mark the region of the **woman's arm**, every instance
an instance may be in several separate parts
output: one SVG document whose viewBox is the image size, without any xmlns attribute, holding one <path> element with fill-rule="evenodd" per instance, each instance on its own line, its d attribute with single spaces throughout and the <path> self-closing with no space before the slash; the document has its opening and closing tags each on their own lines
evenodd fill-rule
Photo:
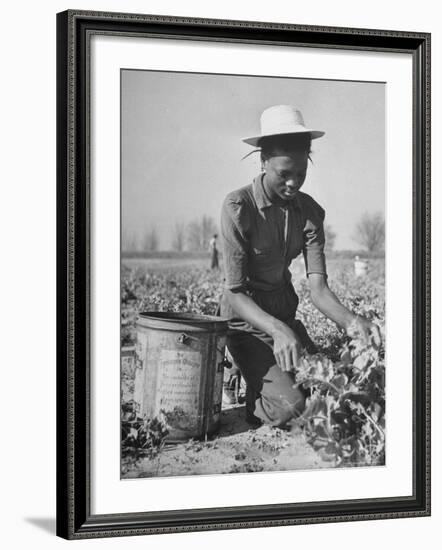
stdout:
<svg viewBox="0 0 442 550">
<path fill-rule="evenodd" d="M 331 290 L 328 285 L 325 275 L 318 273 L 311 273 L 308 277 L 312 301 L 316 308 L 346 331 L 348 335 L 354 337 L 360 335 L 368 342 L 372 337 L 375 344 L 379 345 L 381 340 L 379 327 L 366 319 L 353 313 L 345 307 Z"/>
<path fill-rule="evenodd" d="M 256 304 L 251 297 L 242 292 L 234 292 L 227 290 L 226 296 L 230 304 L 238 316 L 256 328 L 264 332 L 273 338 L 274 344 L 273 350 L 277 364 L 284 371 L 289 371 L 298 365 L 300 355 L 302 346 L 299 337 L 286 324 L 267 313 Z"/>
</svg>

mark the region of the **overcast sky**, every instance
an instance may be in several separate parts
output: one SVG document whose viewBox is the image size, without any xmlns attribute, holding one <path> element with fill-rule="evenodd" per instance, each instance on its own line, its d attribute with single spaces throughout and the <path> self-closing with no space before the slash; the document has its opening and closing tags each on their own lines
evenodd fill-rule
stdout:
<svg viewBox="0 0 442 550">
<path fill-rule="evenodd" d="M 278 104 L 292 104 L 302 111 L 307 127 L 326 131 L 325 136 L 312 142 L 313 155 L 303 190 L 311 195 L 326 211 L 326 221 L 337 234 L 335 249 L 360 248 L 352 238 L 356 223 L 364 212 L 385 211 L 385 103 L 384 84 L 283 78 L 124 70 L 122 76 L 122 233 L 136 233 L 140 238 L 149 227 L 156 226 L 159 236 L 161 249 L 170 249 L 174 222 L 186 223 L 204 214 L 211 215 L 218 223 L 222 201 L 228 192 L 247 184 L 260 172 L 259 153 L 240 161 L 253 148 L 242 142 L 241 137 L 259 134 L 259 116 L 266 107 Z"/>
</svg>

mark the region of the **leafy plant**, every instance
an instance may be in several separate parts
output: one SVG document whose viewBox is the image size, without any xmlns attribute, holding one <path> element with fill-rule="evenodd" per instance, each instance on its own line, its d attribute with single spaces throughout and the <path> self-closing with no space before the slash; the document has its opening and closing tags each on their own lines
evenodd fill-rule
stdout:
<svg viewBox="0 0 442 550">
<path fill-rule="evenodd" d="M 385 377 L 384 348 L 350 339 L 315 308 L 311 300 L 307 279 L 299 278 L 293 282 L 299 298 L 297 317 L 307 328 L 320 353 L 304 356 L 297 377 L 297 382 L 303 385 L 308 393 L 306 409 L 296 423 L 303 430 L 311 444 L 324 459 L 339 465 L 376 465 L 385 463 Z M 222 274 L 194 266 L 185 270 L 179 267 L 153 271 L 142 268 L 132 269 L 123 265 L 122 276 L 122 345 L 134 344 L 136 336 L 135 323 L 138 312 L 150 310 L 214 314 L 222 292 Z M 376 322 L 382 331 L 385 323 L 385 287 L 384 264 L 382 260 L 370 260 L 368 275 L 362 280 L 354 275 L 352 261 L 340 260 L 329 264 L 329 285 L 342 303 L 355 313 Z M 167 418 L 162 417 L 157 425 L 153 420 L 141 419 L 134 412 L 133 424 L 123 427 L 126 456 L 155 455 L 161 447 L 157 434 L 167 429 Z M 138 436 L 138 429 L 142 426 L 142 432 Z"/>
<path fill-rule="evenodd" d="M 310 395 L 307 400 L 305 412 L 294 423 L 303 429 L 311 445 L 316 449 L 323 460 L 332 461 L 339 465 L 380 465 L 384 463 L 385 433 L 385 379 L 384 350 L 372 344 L 365 344 L 358 340 L 352 340 L 342 346 L 340 361 L 334 362 L 322 354 L 304 357 L 300 368 L 296 376 L 296 381 L 309 391 Z"/>
<path fill-rule="evenodd" d="M 142 418 L 138 416 L 138 404 L 134 401 L 129 401 L 122 404 L 121 433 L 121 440 L 122 458 L 125 459 L 125 466 L 126 470 L 137 465 L 141 459 L 146 458 L 152 459 L 157 457 L 160 453 L 165 443 L 165 439 L 169 432 L 166 420 L 162 411 L 159 416 L 152 418 Z"/>
</svg>

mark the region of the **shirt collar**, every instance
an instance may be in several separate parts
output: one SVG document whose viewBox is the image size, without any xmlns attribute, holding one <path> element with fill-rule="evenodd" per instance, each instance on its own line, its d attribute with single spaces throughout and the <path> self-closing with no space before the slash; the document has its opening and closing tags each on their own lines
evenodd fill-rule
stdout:
<svg viewBox="0 0 442 550">
<path fill-rule="evenodd" d="M 273 206 L 274 206 L 267 194 L 265 192 L 263 185 L 263 173 L 254 178 L 253 183 L 253 192 L 255 201 L 257 205 L 260 210 Z M 288 203 L 288 205 L 294 208 L 300 209 L 299 198 L 296 196 L 293 200 Z"/>
</svg>

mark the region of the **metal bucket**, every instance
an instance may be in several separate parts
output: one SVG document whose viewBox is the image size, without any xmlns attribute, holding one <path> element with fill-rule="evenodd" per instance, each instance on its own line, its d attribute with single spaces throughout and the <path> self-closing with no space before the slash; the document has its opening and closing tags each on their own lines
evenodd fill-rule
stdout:
<svg viewBox="0 0 442 550">
<path fill-rule="evenodd" d="M 139 314 L 137 322 L 137 364 L 141 371 L 137 384 L 142 384 L 141 388 L 134 387 L 139 401 L 141 413 L 151 419 L 163 413 L 169 427 L 168 441 L 181 441 L 193 438 L 202 438 L 216 432 L 219 427 L 221 410 L 225 340 L 227 329 L 227 321 L 217 317 L 193 314 L 166 312 L 145 312 Z"/>
</svg>

